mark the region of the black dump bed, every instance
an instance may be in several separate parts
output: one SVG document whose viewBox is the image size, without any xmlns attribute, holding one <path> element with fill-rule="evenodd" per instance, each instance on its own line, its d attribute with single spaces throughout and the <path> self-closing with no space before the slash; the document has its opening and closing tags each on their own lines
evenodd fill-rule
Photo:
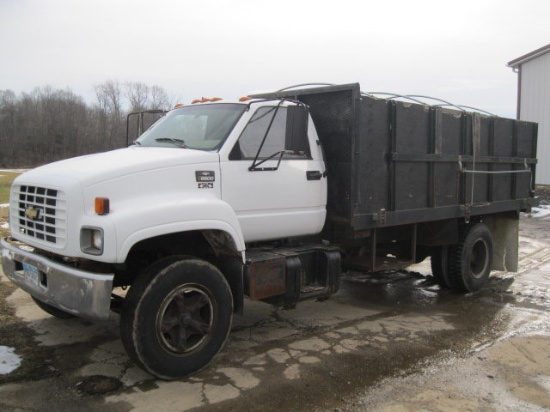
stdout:
<svg viewBox="0 0 550 412">
<path fill-rule="evenodd" d="M 267 98 L 275 97 L 297 99 L 308 105 L 325 152 L 328 172 L 328 223 L 345 231 L 348 236 L 360 237 L 359 232 L 375 228 L 510 211 L 527 210 L 532 202 L 535 178 L 537 131 L 537 124 L 433 106 L 377 98 L 361 93 L 359 83 L 333 86 L 292 90 L 261 95 Z"/>
</svg>

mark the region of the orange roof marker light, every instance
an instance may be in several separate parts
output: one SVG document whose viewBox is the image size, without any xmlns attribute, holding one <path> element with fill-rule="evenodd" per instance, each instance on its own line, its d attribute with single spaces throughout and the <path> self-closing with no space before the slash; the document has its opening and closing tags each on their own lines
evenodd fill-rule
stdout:
<svg viewBox="0 0 550 412">
<path fill-rule="evenodd" d="M 192 104 L 200 103 L 213 102 L 217 101 L 222 100 L 222 99 L 218 97 L 210 98 L 203 97 L 200 99 L 196 99 L 192 101 Z"/>
<path fill-rule="evenodd" d="M 182 107 L 185 105 L 182 103 L 178 103 L 173 107 L 176 108 Z"/>
<path fill-rule="evenodd" d="M 244 96 L 240 98 L 239 101 L 242 102 L 251 100 L 253 99 L 247 96 Z"/>
</svg>

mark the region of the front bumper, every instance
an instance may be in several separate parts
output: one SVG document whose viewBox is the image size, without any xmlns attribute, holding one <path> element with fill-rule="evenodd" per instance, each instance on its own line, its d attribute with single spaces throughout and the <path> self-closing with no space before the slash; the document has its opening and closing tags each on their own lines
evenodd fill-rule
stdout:
<svg viewBox="0 0 550 412">
<path fill-rule="evenodd" d="M 32 248 L 12 241 L 8 238 L 0 239 L 0 246 L 2 257 L 2 267 L 5 275 L 22 289 L 43 302 L 79 317 L 95 320 L 109 320 L 111 297 L 114 274 L 108 274 L 94 273 L 81 270 L 59 263 L 40 255 L 33 253 Z"/>
</svg>

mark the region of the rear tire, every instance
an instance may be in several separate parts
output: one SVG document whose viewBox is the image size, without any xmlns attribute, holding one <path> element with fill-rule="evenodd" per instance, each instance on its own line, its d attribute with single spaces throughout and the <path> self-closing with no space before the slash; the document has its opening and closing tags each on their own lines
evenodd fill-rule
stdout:
<svg viewBox="0 0 550 412">
<path fill-rule="evenodd" d="M 487 282 L 491 271 L 493 250 L 493 241 L 491 233 L 487 226 L 481 222 L 470 226 L 467 226 L 461 235 L 459 243 L 449 248 L 449 278 L 453 289 L 462 292 L 474 292 L 480 290 Z"/>
<path fill-rule="evenodd" d="M 45 303 L 36 298 L 31 296 L 31 297 L 38 307 L 39 307 L 44 311 L 53 316 L 60 319 L 69 319 L 74 317 L 75 316 L 55 307 Z"/>
<path fill-rule="evenodd" d="M 162 379 L 178 379 L 198 371 L 206 366 L 222 348 L 230 331 L 233 311 L 233 301 L 230 287 L 221 272 L 208 262 L 192 258 L 170 257 L 155 263 L 139 276 L 129 290 L 122 309 L 120 326 L 122 342 L 132 360 L 151 374 Z"/>
<path fill-rule="evenodd" d="M 433 276 L 435 281 L 443 288 L 447 288 L 447 289 L 452 287 L 449 277 L 448 255 L 449 247 L 447 246 L 441 246 L 437 247 L 431 256 L 431 267 Z"/>
</svg>

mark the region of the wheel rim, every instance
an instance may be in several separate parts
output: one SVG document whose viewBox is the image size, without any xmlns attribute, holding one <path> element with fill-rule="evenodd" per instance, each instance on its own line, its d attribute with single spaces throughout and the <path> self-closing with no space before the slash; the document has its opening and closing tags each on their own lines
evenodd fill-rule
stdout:
<svg viewBox="0 0 550 412">
<path fill-rule="evenodd" d="M 156 326 L 157 337 L 164 348 L 173 354 L 184 355 L 205 345 L 209 338 L 214 318 L 214 306 L 213 299 L 208 291 L 198 285 L 187 284 L 174 289 L 164 300 L 157 315 Z"/>
<path fill-rule="evenodd" d="M 488 265 L 489 259 L 489 248 L 487 242 L 483 239 L 478 239 L 473 246 L 471 255 L 470 260 L 470 270 L 473 277 L 477 279 L 482 278 L 485 274 Z"/>
</svg>

